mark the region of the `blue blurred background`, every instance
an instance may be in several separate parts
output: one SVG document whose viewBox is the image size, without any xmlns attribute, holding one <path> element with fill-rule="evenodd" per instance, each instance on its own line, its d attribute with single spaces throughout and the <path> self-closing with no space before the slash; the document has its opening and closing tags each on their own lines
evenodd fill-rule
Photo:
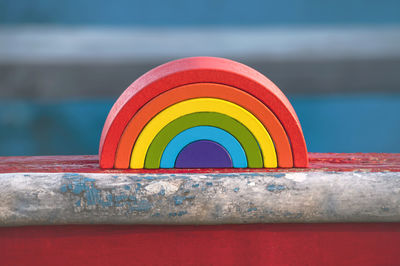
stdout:
<svg viewBox="0 0 400 266">
<path fill-rule="evenodd" d="M 290 99 L 301 121 L 309 150 L 313 152 L 400 152 L 400 1 L 345 0 L 331 1 L 301 0 L 269 1 L 206 0 L 202 1 L 165 0 L 151 1 L 104 1 L 0 0 L 0 156 L 25 155 L 96 154 L 102 127 L 112 104 L 129 84 L 145 72 L 166 61 L 182 57 L 205 55 L 227 57 L 252 66 L 275 82 Z"/>
<path fill-rule="evenodd" d="M 2 23 L 12 23 L 16 24 L 27 23 L 63 24 L 81 26 L 85 25 L 120 26 L 166 26 L 233 25 L 237 26 L 244 25 L 258 26 L 263 25 L 334 24 L 342 24 L 346 25 L 353 24 L 387 24 L 400 22 L 399 11 L 400 5 L 398 0 L 387 0 L 383 1 L 371 0 L 345 0 L 329 1 L 307 0 L 286 0 L 276 1 L 254 0 L 245 1 L 235 0 L 206 0 L 198 1 L 176 0 L 156 0 L 142 1 L 120 0 L 115 1 L 103 0 L 74 0 L 64 1 L 42 0 L 1 0 L 0 5 L 0 14 Z"/>
</svg>

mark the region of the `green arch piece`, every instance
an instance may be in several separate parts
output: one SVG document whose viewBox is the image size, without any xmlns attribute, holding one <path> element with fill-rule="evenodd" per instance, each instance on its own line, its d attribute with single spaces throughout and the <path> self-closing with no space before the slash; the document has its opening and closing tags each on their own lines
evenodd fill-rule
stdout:
<svg viewBox="0 0 400 266">
<path fill-rule="evenodd" d="M 179 117 L 164 127 L 156 136 L 153 140 L 146 154 L 144 167 L 148 169 L 155 169 L 159 168 L 162 155 L 165 148 L 168 144 L 176 135 L 185 130 L 197 126 L 212 126 L 217 127 L 226 131 L 236 138 L 244 149 L 247 159 L 249 168 L 263 168 L 263 160 L 260 148 L 257 141 L 251 132 L 242 124 L 236 120 L 224 114 L 213 112 L 198 112 Z"/>
</svg>

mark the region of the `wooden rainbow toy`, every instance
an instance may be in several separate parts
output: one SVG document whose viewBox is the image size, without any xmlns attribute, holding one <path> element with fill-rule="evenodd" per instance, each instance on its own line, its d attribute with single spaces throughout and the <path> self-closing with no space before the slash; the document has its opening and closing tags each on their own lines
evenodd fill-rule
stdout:
<svg viewBox="0 0 400 266">
<path fill-rule="evenodd" d="M 400 265 L 400 154 L 360 154 L 308 153 L 298 118 L 287 98 L 273 83 L 260 73 L 242 64 L 221 58 L 197 57 L 169 62 L 150 71 L 135 81 L 121 96 L 114 105 L 106 121 L 101 138 L 99 159 L 97 155 L 0 157 L 0 265 L 133 265 Z M 162 169 L 148 171 L 143 168 Z M 164 168 L 185 168 L 172 170 Z"/>
<path fill-rule="evenodd" d="M 106 120 L 101 137 L 99 153 L 100 167 L 104 169 L 115 168 L 119 169 L 199 168 L 277 168 L 308 167 L 308 158 L 306 144 L 298 118 L 291 104 L 279 88 L 266 77 L 250 67 L 228 59 L 209 57 L 192 57 L 169 62 L 151 70 L 139 78 L 128 87 L 114 104 Z"/>
</svg>

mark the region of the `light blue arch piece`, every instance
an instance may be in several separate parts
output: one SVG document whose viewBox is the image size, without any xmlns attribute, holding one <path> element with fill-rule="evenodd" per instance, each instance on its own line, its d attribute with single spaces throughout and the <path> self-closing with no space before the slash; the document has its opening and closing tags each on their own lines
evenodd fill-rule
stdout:
<svg viewBox="0 0 400 266">
<path fill-rule="evenodd" d="M 164 150 L 162 155 L 160 164 L 160 168 L 174 168 L 176 159 L 183 148 L 189 144 L 196 141 L 203 140 L 208 140 L 213 141 L 221 145 L 226 149 L 230 156 L 232 160 L 232 164 L 234 168 L 247 168 L 247 158 L 244 150 L 241 145 L 236 138 L 226 131 L 216 127 L 208 126 L 197 126 L 185 130 L 180 133 L 173 138 L 168 144 Z"/>
</svg>

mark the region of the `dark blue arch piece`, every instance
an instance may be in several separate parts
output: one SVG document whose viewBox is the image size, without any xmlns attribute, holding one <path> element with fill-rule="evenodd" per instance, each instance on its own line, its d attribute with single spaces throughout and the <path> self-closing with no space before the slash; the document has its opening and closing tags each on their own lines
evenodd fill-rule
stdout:
<svg viewBox="0 0 400 266">
<path fill-rule="evenodd" d="M 225 148 L 219 144 L 215 142 L 207 140 L 200 140 L 191 143 L 184 147 L 178 155 L 175 164 L 175 168 L 229 168 L 233 167 L 231 158 Z"/>
</svg>

